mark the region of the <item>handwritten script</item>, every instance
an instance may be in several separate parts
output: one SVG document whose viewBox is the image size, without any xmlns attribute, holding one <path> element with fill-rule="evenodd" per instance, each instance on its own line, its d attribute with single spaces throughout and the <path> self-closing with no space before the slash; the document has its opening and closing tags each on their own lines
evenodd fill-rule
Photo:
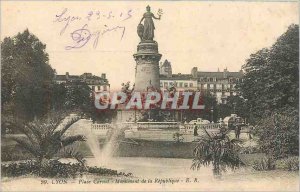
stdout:
<svg viewBox="0 0 300 192">
<path fill-rule="evenodd" d="M 120 40 L 122 40 L 124 36 L 126 31 L 125 22 L 131 18 L 132 18 L 132 10 L 130 9 L 123 12 L 114 13 L 113 11 L 108 11 L 106 12 L 97 10 L 95 11 L 88 11 L 84 14 L 80 15 L 71 15 L 68 8 L 64 8 L 60 13 L 55 15 L 54 23 L 62 24 L 59 33 L 60 36 L 64 36 L 67 33 L 70 40 L 70 44 L 65 46 L 65 50 L 79 49 L 91 43 L 94 49 L 96 49 L 99 43 L 99 39 L 103 37 L 108 34 L 113 33 L 114 35 L 118 35 Z M 94 29 L 96 24 L 96 30 L 89 29 L 92 24 Z M 79 28 L 73 26 L 78 26 L 81 22 L 82 24 Z"/>
</svg>

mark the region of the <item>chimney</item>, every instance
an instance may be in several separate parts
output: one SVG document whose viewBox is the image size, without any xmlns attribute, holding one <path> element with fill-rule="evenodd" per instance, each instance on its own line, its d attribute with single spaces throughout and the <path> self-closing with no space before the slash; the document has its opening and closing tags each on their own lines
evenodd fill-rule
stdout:
<svg viewBox="0 0 300 192">
<path fill-rule="evenodd" d="M 69 80 L 69 72 L 66 72 L 66 76 L 65 74 L 67 80 L 68 78 Z"/>
<path fill-rule="evenodd" d="M 106 73 L 102 73 L 101 76 L 101 78 L 106 79 Z"/>
<path fill-rule="evenodd" d="M 223 78 L 227 78 L 227 71 L 228 73 L 227 66 L 224 70 L 223 74 Z"/>
</svg>

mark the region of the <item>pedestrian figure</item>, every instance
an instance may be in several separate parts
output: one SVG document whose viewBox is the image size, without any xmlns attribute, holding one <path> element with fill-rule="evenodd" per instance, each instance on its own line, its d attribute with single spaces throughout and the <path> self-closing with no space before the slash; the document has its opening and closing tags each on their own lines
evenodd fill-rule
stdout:
<svg viewBox="0 0 300 192">
<path fill-rule="evenodd" d="M 195 122 L 194 124 L 194 136 L 198 136 L 198 131 L 197 133 L 198 128 Z"/>
<path fill-rule="evenodd" d="M 248 131 L 249 139 L 252 139 L 252 135 L 251 135 L 253 128 L 253 126 L 249 126 L 248 124 L 248 128 L 249 130 Z"/>
<path fill-rule="evenodd" d="M 235 127 L 235 138 L 238 139 L 239 139 L 240 136 L 241 126 L 240 124 L 236 122 Z"/>
</svg>

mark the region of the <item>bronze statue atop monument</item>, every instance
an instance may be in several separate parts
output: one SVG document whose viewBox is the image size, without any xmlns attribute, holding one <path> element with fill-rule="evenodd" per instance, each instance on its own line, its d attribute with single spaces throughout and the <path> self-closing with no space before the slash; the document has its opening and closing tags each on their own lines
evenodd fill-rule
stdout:
<svg viewBox="0 0 300 192">
<path fill-rule="evenodd" d="M 136 62 L 135 81 L 135 91 L 149 91 L 149 88 L 157 90 L 160 90 L 159 69 L 159 62 L 162 56 L 158 50 L 158 43 L 153 40 L 155 27 L 154 24 L 153 19 L 160 19 L 162 14 L 162 10 L 160 8 L 158 11 L 158 17 L 155 17 L 151 11 L 150 6 L 147 6 L 147 12 L 143 14 L 143 16 L 138 26 L 138 30 L 137 31 L 139 36 L 141 40 L 137 46 L 137 52 L 133 55 Z M 144 25 L 140 23 L 144 20 Z"/>
<path fill-rule="evenodd" d="M 143 41 L 153 41 L 154 35 L 155 26 L 153 20 L 154 19 L 160 20 L 161 19 L 162 11 L 160 8 L 158 11 L 158 17 L 155 16 L 151 11 L 151 9 L 149 5 L 146 8 L 147 12 L 143 14 L 143 16 L 139 23 L 137 31 L 139 36 L 142 42 Z M 144 26 L 142 23 L 143 19 L 144 21 Z"/>
</svg>

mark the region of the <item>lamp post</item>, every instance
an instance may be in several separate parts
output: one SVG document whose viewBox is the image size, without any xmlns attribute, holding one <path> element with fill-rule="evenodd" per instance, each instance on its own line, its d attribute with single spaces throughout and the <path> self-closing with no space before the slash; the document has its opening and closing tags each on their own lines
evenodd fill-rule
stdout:
<svg viewBox="0 0 300 192">
<path fill-rule="evenodd" d="M 213 112 L 214 110 L 212 105 L 211 110 L 211 122 L 213 122 Z"/>
<path fill-rule="evenodd" d="M 233 113 L 236 114 L 236 102 L 234 102 L 233 105 Z"/>
</svg>

